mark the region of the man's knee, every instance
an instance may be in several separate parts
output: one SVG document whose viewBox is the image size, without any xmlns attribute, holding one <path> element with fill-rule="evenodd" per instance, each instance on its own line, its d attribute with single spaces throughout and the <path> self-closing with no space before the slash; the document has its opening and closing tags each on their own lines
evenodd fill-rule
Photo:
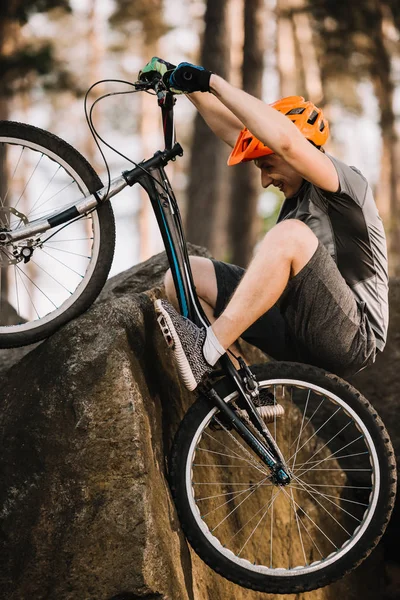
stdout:
<svg viewBox="0 0 400 600">
<path fill-rule="evenodd" d="M 280 249 L 287 252 L 290 254 L 297 254 L 303 250 L 307 253 L 316 249 L 318 243 L 318 239 L 312 230 L 304 223 L 297 219 L 288 219 L 277 224 L 268 232 L 275 238 L 274 240 L 277 250 Z"/>
<path fill-rule="evenodd" d="M 290 262 L 291 268 L 291 277 L 297 274 L 309 261 L 315 252 L 318 246 L 318 239 L 311 229 L 304 223 L 296 219 L 288 219 L 277 224 L 267 233 L 261 246 L 261 250 L 268 254 L 272 251 L 276 256 L 281 257 L 282 261 Z"/>
<path fill-rule="evenodd" d="M 271 230 L 271 231 L 275 230 L 282 238 L 290 239 L 294 239 L 295 241 L 314 238 L 316 237 L 312 230 L 303 222 L 297 219 L 287 219 L 289 220 L 282 221 L 276 224 Z"/>
</svg>

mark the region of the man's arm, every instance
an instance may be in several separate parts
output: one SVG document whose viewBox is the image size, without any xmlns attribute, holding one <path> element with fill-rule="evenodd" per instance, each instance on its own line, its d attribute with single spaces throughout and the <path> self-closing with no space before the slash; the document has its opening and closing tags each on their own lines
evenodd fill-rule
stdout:
<svg viewBox="0 0 400 600">
<path fill-rule="evenodd" d="M 233 86 L 219 76 L 212 74 L 210 80 L 210 92 L 249 129 L 255 136 L 291 165 L 295 170 L 307 180 L 321 189 L 335 193 L 339 187 L 338 175 L 333 164 L 327 156 L 309 143 L 292 122 L 284 115 L 260 100 Z"/>
<path fill-rule="evenodd" d="M 244 125 L 216 96 L 209 94 L 205 94 L 201 92 L 195 92 L 187 95 L 187 96 L 198 110 L 212 131 L 232 148 L 234 147 L 237 138 Z"/>
<path fill-rule="evenodd" d="M 193 92 L 187 96 L 198 110 L 212 131 L 232 148 L 235 146 L 236 140 L 240 132 L 244 126 L 236 116 L 214 96 L 208 93 L 204 94 L 194 91 L 201 88 L 196 88 L 186 87 L 192 78 L 184 79 L 184 87 L 180 88 L 176 83 L 171 81 L 172 74 L 178 70 L 176 66 L 158 57 L 154 57 L 138 72 L 138 79 L 142 81 L 152 81 L 154 76 L 161 77 L 172 91 L 176 93 L 189 92 Z M 197 75 L 200 71 L 206 76 L 207 82 L 207 91 L 209 91 L 208 82 L 210 78 L 211 72 L 207 72 L 201 67 L 194 67 L 197 71 Z M 188 63 L 181 63 L 181 66 L 190 64 Z"/>
</svg>

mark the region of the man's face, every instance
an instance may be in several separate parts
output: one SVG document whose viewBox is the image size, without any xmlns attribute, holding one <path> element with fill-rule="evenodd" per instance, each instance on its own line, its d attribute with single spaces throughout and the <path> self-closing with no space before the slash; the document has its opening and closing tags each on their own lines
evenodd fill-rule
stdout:
<svg viewBox="0 0 400 600">
<path fill-rule="evenodd" d="M 271 154 L 254 160 L 256 166 L 261 170 L 261 184 L 264 189 L 272 185 L 277 187 L 284 193 L 285 197 L 291 197 L 300 189 L 303 180 L 302 176 L 289 165 L 286 161 L 275 154 Z"/>
</svg>

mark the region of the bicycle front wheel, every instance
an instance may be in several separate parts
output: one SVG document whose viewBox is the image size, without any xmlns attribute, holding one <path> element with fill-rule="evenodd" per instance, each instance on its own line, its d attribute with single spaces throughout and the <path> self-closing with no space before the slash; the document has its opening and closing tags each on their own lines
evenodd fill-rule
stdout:
<svg viewBox="0 0 400 600">
<path fill-rule="evenodd" d="M 113 257 L 115 242 L 115 226 L 111 203 L 105 203 L 92 212 L 65 225 L 60 225 L 21 244 L 0 244 L 0 347 L 5 348 L 29 344 L 43 339 L 88 308 L 100 292 L 107 278 Z M 0 231 L 13 231 L 61 208 L 101 188 L 101 181 L 87 161 L 70 145 L 50 133 L 29 125 L 3 121 L 0 125 Z"/>
<path fill-rule="evenodd" d="M 200 398 L 187 413 L 176 436 L 171 459 L 171 487 L 182 527 L 193 548 L 208 565 L 223 576 L 244 587 L 263 592 L 289 594 L 312 590 L 329 584 L 351 570 L 367 556 L 382 536 L 394 504 L 396 476 L 394 453 L 387 433 L 375 410 L 356 390 L 342 380 L 319 369 L 296 363 L 270 363 L 253 368 L 261 387 L 284 408 L 286 414 L 268 425 L 292 473 L 291 483 L 285 487 L 275 484 L 268 469 L 235 431 L 229 427 L 206 398 Z M 234 403 L 238 392 L 224 392 L 224 399 Z"/>
</svg>

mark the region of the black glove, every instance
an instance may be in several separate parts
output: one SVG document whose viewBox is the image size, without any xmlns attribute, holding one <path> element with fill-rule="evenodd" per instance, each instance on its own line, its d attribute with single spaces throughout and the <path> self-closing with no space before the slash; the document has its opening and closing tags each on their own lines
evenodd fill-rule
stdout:
<svg viewBox="0 0 400 600">
<path fill-rule="evenodd" d="M 164 75 L 163 79 L 169 89 L 173 92 L 184 92 L 189 93 L 197 91 L 206 92 L 210 92 L 209 83 L 212 72 L 207 70 L 200 66 L 193 65 L 186 62 L 182 62 L 169 74 Z"/>
</svg>

